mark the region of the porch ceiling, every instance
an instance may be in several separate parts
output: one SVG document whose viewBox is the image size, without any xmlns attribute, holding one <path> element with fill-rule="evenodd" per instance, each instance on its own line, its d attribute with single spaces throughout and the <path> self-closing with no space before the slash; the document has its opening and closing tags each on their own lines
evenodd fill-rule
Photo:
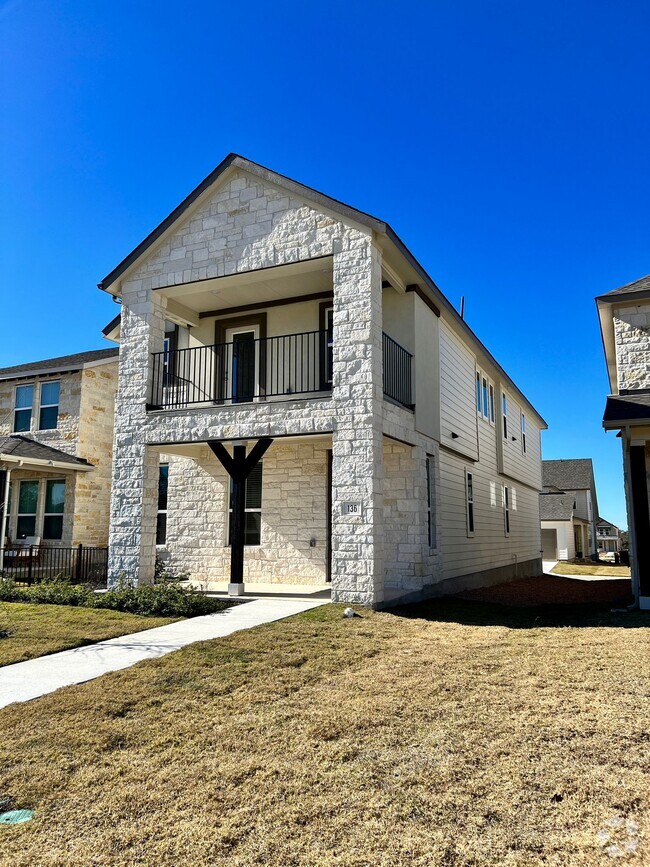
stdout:
<svg viewBox="0 0 650 867">
<path fill-rule="evenodd" d="M 163 296 L 180 303 L 195 313 L 204 313 L 242 305 L 258 303 L 262 306 L 266 302 L 309 295 L 333 290 L 333 265 L 331 256 L 301 262 L 212 278 L 165 287 L 155 290 Z"/>
<path fill-rule="evenodd" d="M 206 441 L 201 442 L 164 444 L 158 444 L 150 446 L 159 450 L 162 454 L 188 457 L 197 460 L 208 457 L 212 454 Z M 331 444 L 332 434 L 314 434 L 294 436 L 290 435 L 272 437 L 273 443 L 271 449 L 278 443 L 320 443 Z M 232 444 L 245 445 L 250 448 L 257 442 L 258 438 L 244 439 L 236 438 L 218 440 L 227 446 Z"/>
</svg>

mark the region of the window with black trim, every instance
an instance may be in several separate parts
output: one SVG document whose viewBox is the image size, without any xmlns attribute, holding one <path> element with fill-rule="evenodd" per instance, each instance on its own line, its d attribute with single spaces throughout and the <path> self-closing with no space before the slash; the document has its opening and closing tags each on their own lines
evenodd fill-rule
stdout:
<svg viewBox="0 0 650 867">
<path fill-rule="evenodd" d="M 25 432 L 30 431 L 31 425 L 34 391 L 34 384 L 15 386 L 14 432 Z"/>
<path fill-rule="evenodd" d="M 510 531 L 510 492 L 508 486 L 503 486 L 503 498 L 504 520 L 504 529 L 505 535 L 509 535 Z"/>
<path fill-rule="evenodd" d="M 252 470 L 245 482 L 245 507 L 244 546 L 259 546 L 261 542 L 261 519 L 262 497 L 262 462 L 260 461 Z M 231 478 L 230 485 L 229 520 L 228 545 L 231 546 L 233 482 Z"/>
<path fill-rule="evenodd" d="M 521 437 L 522 453 L 526 454 L 527 450 L 526 433 L 526 420 L 525 415 L 523 412 L 521 415 Z"/>
<path fill-rule="evenodd" d="M 64 479 L 56 480 L 46 479 L 45 500 L 43 522 L 43 539 L 50 540 L 61 540 L 63 536 L 63 519 L 65 499 L 65 486 L 66 484 Z"/>
<path fill-rule="evenodd" d="M 504 392 L 502 395 L 502 419 L 503 435 L 504 439 L 507 439 L 508 435 L 507 410 L 507 397 Z"/>
<path fill-rule="evenodd" d="M 467 535 L 470 536 L 474 534 L 474 499 L 473 476 L 472 472 L 466 471 L 465 476 L 466 502 Z"/>
<path fill-rule="evenodd" d="M 39 419 L 39 430 L 56 429 L 58 425 L 58 420 L 60 393 L 60 381 L 50 381 L 41 383 L 41 389 Z"/>
<path fill-rule="evenodd" d="M 168 488 L 169 464 L 160 464 L 159 468 L 158 491 L 157 519 L 156 528 L 156 545 L 162 545 L 166 544 L 167 524 L 168 494 Z"/>
</svg>

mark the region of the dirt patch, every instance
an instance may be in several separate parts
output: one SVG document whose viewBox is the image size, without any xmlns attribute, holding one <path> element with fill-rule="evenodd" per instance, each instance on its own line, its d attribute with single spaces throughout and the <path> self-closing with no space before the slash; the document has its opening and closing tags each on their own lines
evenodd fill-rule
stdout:
<svg viewBox="0 0 650 867">
<path fill-rule="evenodd" d="M 594 581 L 587 581 L 557 576 L 542 575 L 469 591 L 457 595 L 462 599 L 520 607 L 531 607 L 543 605 L 610 605 L 616 607 L 626 606 L 632 603 L 633 598 L 630 579 Z"/>
</svg>

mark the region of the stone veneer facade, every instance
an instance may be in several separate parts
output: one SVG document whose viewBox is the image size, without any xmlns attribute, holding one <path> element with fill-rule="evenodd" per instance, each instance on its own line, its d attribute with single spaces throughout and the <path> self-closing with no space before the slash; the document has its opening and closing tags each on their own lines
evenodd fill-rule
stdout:
<svg viewBox="0 0 650 867">
<path fill-rule="evenodd" d="M 90 472 L 78 472 L 55 470 L 38 472 L 19 469 L 12 469 L 12 486 L 23 480 L 66 479 L 66 492 L 64 509 L 63 537 L 60 542 L 50 541 L 43 544 L 65 546 L 81 544 L 92 546 L 107 546 L 108 540 L 115 394 L 118 380 L 118 362 L 114 361 L 70 372 L 66 371 L 38 376 L 27 376 L 0 382 L 0 437 L 13 434 L 14 393 L 16 385 L 35 384 L 35 394 L 32 415 L 32 430 L 21 434 L 70 455 L 88 460 L 95 468 Z M 40 384 L 50 381 L 60 381 L 60 395 L 57 428 L 49 430 L 38 430 Z M 41 523 L 44 507 L 44 486 L 40 487 L 37 517 L 37 527 Z M 10 538 L 14 533 L 16 510 L 14 506 L 9 524 Z"/>
<path fill-rule="evenodd" d="M 612 314 L 614 322 L 618 387 L 620 392 L 650 388 L 650 303 L 641 303 L 633 307 L 624 306 L 613 309 Z"/>
<path fill-rule="evenodd" d="M 152 579 L 155 562 L 156 498 L 159 454 L 167 443 L 299 434 L 332 433 L 332 598 L 373 605 L 383 602 L 384 570 L 383 550 L 382 333 L 381 253 L 368 229 L 346 223 L 275 186 L 238 170 L 197 207 L 196 213 L 170 236 L 122 283 L 120 379 L 116 409 L 115 452 L 112 491 L 109 571 L 112 582 L 123 574 L 144 582 Z M 156 287 L 294 262 L 326 255 L 333 256 L 334 326 L 332 398 L 160 413 L 146 412 L 152 379 L 151 352 L 162 351 L 166 300 L 154 291 Z M 350 518 L 343 515 L 342 504 L 347 501 L 361 502 L 361 515 Z"/>
</svg>

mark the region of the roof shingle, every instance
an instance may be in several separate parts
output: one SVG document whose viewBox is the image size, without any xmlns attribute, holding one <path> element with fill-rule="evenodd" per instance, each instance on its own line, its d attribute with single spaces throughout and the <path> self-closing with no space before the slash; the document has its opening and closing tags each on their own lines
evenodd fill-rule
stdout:
<svg viewBox="0 0 650 867">
<path fill-rule="evenodd" d="M 585 459 L 545 460 L 542 463 L 542 481 L 543 487 L 554 487 L 562 491 L 573 491 L 590 489 L 593 484 L 593 467 L 591 458 Z"/>
<path fill-rule="evenodd" d="M 0 368 L 0 378 L 10 378 L 27 374 L 37 371 L 49 371 L 56 372 L 57 370 L 72 369 L 76 367 L 81 367 L 86 364 L 106 359 L 117 358 L 119 353 L 119 348 L 113 347 L 111 348 L 84 352 L 15 366 Z"/>
<path fill-rule="evenodd" d="M 0 458 L 4 455 L 20 458 L 44 461 L 53 461 L 63 463 L 75 464 L 86 467 L 91 466 L 87 460 L 69 454 L 57 449 L 39 443 L 29 438 L 18 435 L 0 437 Z"/>
<path fill-rule="evenodd" d="M 540 494 L 540 521 L 565 520 L 570 520 L 573 515 L 575 500 L 575 492 L 568 491 L 560 494 L 556 493 L 544 493 Z"/>
</svg>

